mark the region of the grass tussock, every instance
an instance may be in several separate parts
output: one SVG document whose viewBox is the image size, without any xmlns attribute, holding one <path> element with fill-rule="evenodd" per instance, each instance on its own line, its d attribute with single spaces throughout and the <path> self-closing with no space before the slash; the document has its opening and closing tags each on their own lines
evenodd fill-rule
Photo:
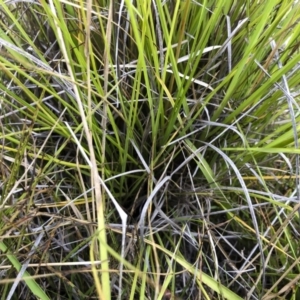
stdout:
<svg viewBox="0 0 300 300">
<path fill-rule="evenodd" d="M 299 261 L 300 187 L 299 180 L 299 60 L 300 5 L 295 1 L 284 0 L 264 1 L 200 1 L 72 1 L 2 1 L 0 5 L 0 157 L 0 294 L 2 299 L 299 299 Z"/>
</svg>

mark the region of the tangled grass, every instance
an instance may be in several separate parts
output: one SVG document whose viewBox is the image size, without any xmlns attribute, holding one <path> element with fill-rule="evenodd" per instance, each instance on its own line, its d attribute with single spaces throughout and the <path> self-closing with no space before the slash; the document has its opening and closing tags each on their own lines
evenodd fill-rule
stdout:
<svg viewBox="0 0 300 300">
<path fill-rule="evenodd" d="M 298 125 L 299 121 L 299 3 L 290 0 L 236 1 L 174 1 L 99 1 L 95 0 L 81 1 L 5 1 L 0 4 L 0 93 L 1 115 L 0 285 L 1 299 L 297 299 L 299 295 L 299 217 L 300 205 Z"/>
</svg>

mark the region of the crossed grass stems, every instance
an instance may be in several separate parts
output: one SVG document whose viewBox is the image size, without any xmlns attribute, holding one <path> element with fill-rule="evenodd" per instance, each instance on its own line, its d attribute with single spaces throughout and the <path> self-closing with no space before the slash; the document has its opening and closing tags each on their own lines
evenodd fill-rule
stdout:
<svg viewBox="0 0 300 300">
<path fill-rule="evenodd" d="M 249 271 L 255 270 L 255 262 L 259 257 L 259 253 L 251 253 L 257 255 L 251 260 L 251 255 L 246 258 L 245 249 L 238 250 L 229 240 L 245 240 L 248 235 L 240 235 L 236 232 L 226 230 L 227 224 L 229 227 L 231 220 L 227 220 L 219 224 L 215 221 L 208 221 L 210 234 L 213 238 L 214 242 L 219 253 L 218 256 L 223 255 L 225 259 L 219 269 L 220 274 L 227 274 L 224 276 L 231 278 L 231 282 L 228 282 L 228 287 L 232 286 L 237 278 L 232 275 Z M 46 217 L 50 219 L 40 226 L 41 222 L 37 225 L 40 230 L 34 229 L 35 234 L 42 230 L 45 234 L 45 242 L 36 246 L 37 253 L 32 256 L 41 255 L 40 261 L 46 261 L 42 258 L 48 250 L 53 239 L 56 234 L 56 230 L 69 224 L 77 226 L 96 226 L 96 224 L 70 217 L 63 217 L 59 213 L 52 213 L 38 212 L 43 207 L 49 207 L 45 204 L 39 205 L 35 209 L 30 212 L 25 213 L 23 217 L 11 224 L 9 220 L 5 220 L 11 228 L 9 234 L 14 230 L 22 232 L 18 227 L 24 225 L 26 228 L 26 223 L 36 224 L 32 219 L 40 217 Z M 194 215 L 170 219 L 164 214 L 165 219 L 165 224 L 171 224 L 171 228 L 167 228 L 163 226 L 161 220 L 153 221 L 151 225 L 151 230 L 152 234 L 156 232 L 164 230 L 181 237 L 189 243 L 192 242 L 191 236 L 201 238 L 201 243 L 195 248 L 204 250 L 203 244 L 209 240 L 208 234 L 202 234 L 191 231 L 191 227 L 188 231 L 183 231 L 181 227 L 175 223 L 184 221 L 185 225 L 193 226 L 192 220 L 205 218 L 209 220 L 215 215 L 228 213 L 229 211 L 236 212 L 247 209 L 247 205 L 220 212 L 208 212 L 203 215 Z M 131 233 L 127 232 L 129 239 L 126 253 L 129 251 L 127 259 L 131 262 L 134 257 L 134 253 L 139 249 L 138 245 L 139 236 L 135 225 L 129 226 Z M 60 277 L 64 279 L 72 288 L 73 284 L 67 279 L 63 277 L 77 271 L 71 270 L 66 271 L 60 270 Z M 193 191 L 201 194 L 213 197 L 213 193 L 211 189 L 200 188 L 200 191 Z M 228 251 L 224 250 L 224 244 L 231 248 L 233 252 L 237 253 L 236 257 L 241 259 L 233 261 L 234 255 L 227 256 Z M 276 232 L 268 243 L 270 246 L 274 241 L 274 237 L 279 237 L 282 233 L 284 226 Z M 51 263 L 44 262 L 42 265 L 52 271 L 52 273 L 57 275 L 57 271 L 51 267 Z M 249 263 L 244 266 L 245 270 L 236 267 L 236 263 L 242 263 L 244 259 Z M 120 226 L 112 225 L 107 227 L 121 234 Z M 41 266 L 41 263 L 37 264 L 32 263 L 27 267 L 37 267 L 36 274 L 38 274 L 38 270 Z M 270 204 L 267 202 L 252 205 L 255 207 L 262 207 Z M 243 288 L 247 285 L 251 288 L 244 279 L 238 285 Z M 256 180 L 256 177 L 245 177 L 245 180 Z M 184 191 L 182 195 L 178 194 L 176 197 L 186 196 L 188 192 Z M 83 239 L 83 249 L 89 241 Z M 82 271 L 89 272 L 91 268 L 87 267 Z M 211 264 L 213 265 L 213 259 L 207 257 Z M 190 277 L 190 283 L 193 287 L 193 279 Z M 22 210 L 19 204 L 18 210 L 21 214 Z M 43 275 L 36 275 L 37 279 L 39 276 L 43 279 Z M 23 207 L 26 203 L 26 197 L 23 202 Z M 182 274 L 183 271 L 178 271 L 177 274 Z M 188 260 L 192 259 L 192 253 L 190 258 L 186 257 Z M 31 258 L 26 257 L 24 262 Z M 55 223 L 51 225 L 53 221 L 60 221 Z M 58 262 L 52 265 L 59 265 Z M 192 207 L 192 202 L 188 204 Z M 80 273 L 80 268 L 76 270 Z M 149 228 L 146 232 L 150 233 Z M 280 174 L 277 179 L 280 180 Z M 55 187 L 51 187 L 50 194 L 52 189 Z M 222 247 L 221 241 L 224 242 Z"/>
<path fill-rule="evenodd" d="M 84 41 L 80 45 L 81 34 L 76 35 L 76 24 L 86 24 L 76 5 L 65 6 L 68 18 L 59 16 L 60 26 L 56 23 L 49 27 L 54 31 L 50 34 L 50 46 L 58 39 L 61 47 L 52 47 L 55 51 L 31 44 L 30 56 L 19 47 L 16 52 L 7 51 L 2 59 L 9 66 L 6 73 L 10 79 L 19 77 L 8 74 L 11 67 L 20 77 L 25 76 L 25 88 L 21 88 L 21 83 L 8 91 L 1 87 L 11 97 L 5 103 L 8 113 L 14 111 L 20 124 L 22 119 L 32 119 L 32 132 L 46 131 L 46 137 L 49 137 L 48 149 L 44 146 L 34 151 L 23 146 L 28 144 L 34 147 L 39 144 L 30 139 L 17 147 L 21 154 L 14 158 L 9 145 L 19 145 L 9 138 L 22 136 L 22 129 L 15 130 L 16 127 L 6 118 L 1 118 L 7 123 L 3 130 L 3 156 L 7 150 L 12 159 L 8 162 L 13 163 L 8 183 L 3 186 L 2 200 L 12 193 L 18 202 L 8 206 L 2 214 L 2 221 L 7 223 L 8 232 L 24 233 L 30 219 L 40 229 L 40 243 L 43 240 L 46 249 L 41 253 L 41 258 L 51 247 L 65 248 L 55 240 L 55 234 L 61 237 L 68 247 L 72 243 L 63 237 L 71 235 L 75 242 L 70 254 L 66 254 L 65 259 L 74 254 L 78 260 L 77 249 L 84 249 L 86 245 L 94 249 L 86 259 L 92 262 L 103 255 L 103 239 L 98 248 L 89 239 L 103 232 L 108 236 L 109 243 L 120 254 L 107 256 L 110 259 L 110 270 L 105 258 L 99 266 L 100 274 L 110 271 L 114 263 L 119 272 L 111 281 L 119 287 L 117 288 L 109 283 L 107 276 L 98 274 L 92 266 L 93 277 L 98 294 L 105 293 L 105 299 L 109 299 L 112 290 L 117 293 L 120 300 L 122 293 L 133 294 L 135 290 L 143 296 L 159 295 L 161 289 L 161 296 L 183 294 L 183 297 L 198 297 L 192 293 L 196 291 L 208 300 L 208 295 L 231 295 L 231 299 L 238 299 L 237 293 L 245 294 L 255 299 L 264 294 L 266 297 L 274 297 L 271 292 L 286 295 L 292 290 L 296 296 L 294 270 L 298 270 L 297 258 L 293 264 L 290 261 L 297 257 L 297 247 L 292 240 L 297 235 L 296 208 L 294 208 L 295 194 L 294 184 L 298 185 L 297 129 L 274 123 L 263 110 L 273 105 L 275 114 L 281 114 L 281 122 L 285 122 L 288 117 L 295 126 L 297 117 L 282 103 L 290 89 L 281 83 L 279 75 L 275 81 L 278 72 L 297 90 L 294 82 L 299 82 L 295 72 L 298 70 L 291 62 L 300 60 L 297 57 L 297 42 L 295 40 L 280 53 L 280 57 L 275 57 L 278 49 L 292 26 L 297 33 L 298 25 L 290 14 L 287 22 L 281 17 L 282 26 L 285 26 L 275 39 L 279 44 L 260 56 L 261 46 L 269 45 L 264 36 L 271 25 L 260 19 L 262 39 L 254 46 L 243 39 L 243 35 L 253 39 L 250 25 L 255 26 L 256 12 L 262 8 L 262 15 L 272 12 L 272 19 L 276 23 L 279 17 L 289 13 L 282 3 L 261 3 L 253 8 L 249 2 L 227 12 L 241 32 L 228 32 L 229 41 L 208 30 L 214 27 L 211 21 L 206 31 L 214 34 L 214 40 L 210 41 L 224 50 L 236 43 L 258 59 L 249 67 L 249 60 L 243 66 L 238 66 L 244 55 L 229 55 L 223 60 L 206 44 L 203 34 L 193 33 L 202 42 L 201 49 L 194 45 L 190 49 L 185 48 L 182 31 L 176 36 L 175 23 L 167 13 L 171 12 L 178 15 L 178 22 L 183 25 L 188 21 L 180 13 L 176 5 L 171 5 L 169 12 L 162 10 L 156 15 L 162 28 L 153 28 L 159 39 L 153 45 L 158 45 L 154 52 L 151 43 L 147 44 L 150 35 L 143 45 L 139 35 L 144 29 L 130 6 L 128 10 L 132 23 L 129 23 L 125 14 L 119 14 L 125 21 L 123 28 L 126 28 L 126 24 L 132 26 L 133 31 L 124 31 L 135 44 L 127 56 L 117 51 L 110 56 L 105 40 L 108 40 L 111 23 L 109 12 L 104 19 L 93 19 L 101 28 L 97 33 L 104 42 L 102 45 L 95 43 L 97 62 L 104 62 L 102 67 L 92 65 L 92 56 L 90 61 L 90 69 L 84 69 L 86 57 L 83 50 Z M 97 184 L 90 183 L 89 166 L 74 148 L 81 149 L 90 155 L 90 161 L 93 156 L 87 140 L 90 134 L 86 130 L 85 136 L 78 133 L 84 119 L 93 130 L 97 164 L 103 179 L 113 177 L 117 171 L 121 177 L 121 181 L 115 180 L 113 184 L 107 183 L 117 199 L 125 207 L 132 200 L 127 212 L 134 217 L 128 221 L 125 245 L 122 245 L 121 237 L 124 233 L 120 224 L 120 217 L 116 216 L 115 207 L 109 201 L 103 209 L 106 224 L 97 222 L 95 217 L 96 206 L 93 192 Z M 42 193 L 35 197 L 36 188 L 39 193 L 41 190 L 39 182 L 46 179 L 43 176 L 34 178 L 33 174 L 31 183 L 23 185 L 19 183 L 24 193 L 18 198 L 19 192 L 16 185 L 21 172 L 22 154 L 31 150 L 31 159 L 36 158 L 35 169 L 45 173 L 47 182 L 46 185 L 51 187 L 48 192 L 54 191 L 59 194 L 59 198 L 52 196 L 53 203 L 48 203 Z M 152 216 L 145 216 L 148 226 L 144 223 L 142 233 L 133 227 L 142 212 L 151 190 L 164 173 L 164 168 L 171 165 L 171 180 L 163 187 L 163 191 L 152 198 L 151 208 Z M 146 46 L 149 45 L 150 52 L 159 54 L 157 57 L 171 57 L 165 68 L 156 56 L 147 56 L 147 64 L 138 61 L 121 69 L 116 68 L 118 59 L 120 68 L 123 62 L 132 60 L 134 53 L 144 51 L 148 55 Z M 76 108 L 79 103 L 73 100 L 77 97 L 73 90 L 81 89 L 82 96 L 91 91 L 94 103 L 85 102 L 86 114 L 82 114 Z M 247 186 L 241 188 L 232 170 L 230 174 L 229 160 L 222 160 L 216 154 L 232 154 L 230 157 Z M 131 159 L 136 155 L 144 159 L 143 167 L 152 171 L 141 179 L 129 173 L 142 163 Z M 207 53 L 210 67 L 199 71 L 189 68 L 191 58 L 196 59 L 195 65 L 207 65 L 206 57 L 202 57 L 197 50 L 210 49 Z M 120 153 L 125 153 L 117 138 L 128 148 L 127 161 L 122 161 L 111 151 L 111 141 Z M 280 190 L 277 175 L 273 176 L 274 172 L 279 172 L 278 178 L 295 180 L 291 190 Z M 245 71 L 248 76 L 238 80 L 233 76 L 227 76 L 236 64 L 237 68 L 249 68 Z M 290 165 L 295 164 L 296 176 L 291 169 L 281 172 L 275 167 L 276 160 L 283 161 Z M 44 5 L 41 16 L 48 13 L 50 22 L 57 19 L 53 7 Z M 205 24 L 218 13 L 225 18 L 219 7 L 212 4 L 213 13 L 202 20 Z M 281 108 L 278 101 L 276 106 L 271 101 L 266 101 L 279 91 L 285 96 L 282 97 Z M 50 271 L 71 287 L 75 285 L 60 271 Z M 145 81 L 155 74 L 160 87 L 155 89 Z M 76 236 L 82 233 L 73 225 L 84 226 L 84 233 L 90 237 L 82 240 Z M 127 193 L 132 187 L 135 195 L 129 194 L 123 199 L 123 194 L 118 192 L 118 183 Z M 17 242 L 10 244 L 11 252 L 22 260 L 22 255 L 16 250 Z M 30 6 L 26 6 L 28 16 L 35 16 L 41 7 L 37 7 L 32 11 Z M 30 251 L 29 243 L 34 245 L 33 250 L 36 251 L 38 244 L 28 240 L 22 249 Z M 69 140 L 75 147 L 64 155 L 61 150 L 66 147 Z M 160 155 L 161 163 L 159 163 L 159 157 L 153 157 L 144 149 L 148 147 Z M 73 192 L 62 178 L 69 176 L 73 181 Z M 84 74 L 87 74 L 94 84 L 86 89 Z M 182 92 L 192 96 L 184 102 L 179 88 L 176 95 L 176 87 L 182 87 Z M 258 203 L 247 203 L 243 195 L 247 193 Z M 7 14 L 3 16 L 13 18 L 11 23 L 18 25 L 22 20 Z M 226 289 L 220 288 L 220 282 L 237 292 L 230 294 Z M 160 146 L 173 146 L 165 156 Z M 38 63 L 40 73 L 37 72 L 38 77 L 27 72 L 37 69 L 35 63 Z M 152 3 L 154 10 L 163 8 L 162 3 Z M 28 92 L 39 87 L 31 99 L 27 98 Z M 279 66 L 281 60 L 286 63 L 285 71 L 281 71 Z M 44 283 L 40 273 L 36 278 L 41 287 Z M 31 43 L 23 32 L 16 35 Z M 146 268 L 151 248 L 154 256 Z M 84 284 L 76 290 L 83 297 Z M 176 283 L 188 283 L 183 291 Z M 69 199 L 76 199 L 79 194 L 85 201 L 78 202 Z M 238 85 L 245 85 L 245 98 Z M 105 128 L 108 124 L 100 120 L 108 119 L 112 128 Z M 252 12 L 245 24 L 245 12 Z M 114 107 L 117 103 L 122 106 L 121 113 Z M 208 165 L 201 165 L 200 153 Z M 58 221 L 57 228 L 46 222 Z M 204 174 L 194 178 L 196 169 Z M 58 12 L 62 8 L 58 2 L 54 3 Z M 166 36 L 176 36 L 174 44 Z M 200 279 L 212 289 L 204 289 Z M 105 137 L 100 145 L 97 134 Z M 51 60 L 44 62 L 42 51 L 46 51 L 45 57 Z M 140 4 L 140 15 L 147 15 Z M 285 139 L 278 138 L 287 131 L 290 136 L 285 136 Z M 159 136 L 162 133 L 167 135 L 155 140 L 155 133 Z M 167 81 L 164 72 L 172 71 Z M 44 83 L 44 87 L 35 82 L 37 78 Z M 260 226 L 249 225 L 257 219 Z M 197 76 L 203 76 L 203 81 L 197 83 Z M 32 101 L 38 107 L 33 114 Z M 160 100 L 150 109 L 151 101 Z M 189 81 L 194 78 L 194 87 L 191 88 Z M 121 127 L 115 119 L 121 116 Z M 65 196 L 68 201 L 62 202 L 58 199 Z M 58 139 L 50 139 L 54 131 Z M 206 147 L 204 152 L 195 153 L 201 148 Z M 289 278 L 287 282 L 283 276 L 288 272 Z M 194 187 L 205 186 L 205 188 L 199 191 Z M 157 120 L 161 120 L 161 128 L 158 129 Z M 191 35 L 192 26 L 185 31 Z M 102 82 L 95 81 L 97 73 Z M 91 275 L 87 281 L 93 286 Z M 166 101 L 169 101 L 165 107 L 159 106 Z M 74 133 L 71 140 L 68 129 Z M 246 287 L 245 293 L 242 293 L 240 287 Z M 189 55 L 179 53 L 185 49 Z M 212 168 L 214 172 L 208 172 L 205 168 Z M 142 81 L 139 72 L 144 70 Z M 42 156 L 35 157 L 40 149 Z M 271 71 L 278 65 L 277 73 Z M 141 110 L 135 103 L 143 104 Z M 251 94 L 256 95 L 258 101 L 251 97 Z M 195 263 L 192 269 L 187 263 Z M 166 117 L 154 118 L 155 114 Z M 71 42 L 69 36 L 77 37 Z M 55 173 L 57 176 L 56 180 L 51 180 Z M 73 68 L 68 68 L 67 59 Z M 250 78 L 256 77 L 252 85 Z M 269 161 L 266 153 L 273 157 Z M 51 161 L 56 168 L 49 167 Z M 9 65 L 10 62 L 15 60 L 15 65 Z M 236 12 L 240 11 L 241 15 L 236 17 Z M 202 97 L 204 100 L 202 104 L 198 99 Z M 268 125 L 266 131 L 263 131 L 264 125 Z M 61 202 L 64 209 L 58 209 Z M 254 214 L 252 216 L 247 211 L 252 210 Z M 237 244 L 231 242 L 231 235 Z M 275 275 L 269 269 L 282 275 Z M 44 28 L 36 28 L 44 33 Z M 158 34 L 162 29 L 165 35 Z M 68 69 L 67 72 L 62 72 L 62 68 Z M 3 252 L 8 259 L 9 253 Z M 100 104 L 97 101 L 107 99 Z M 243 241 L 241 247 L 237 241 Z M 214 281 L 209 281 L 211 278 L 218 278 Z M 163 44 L 168 44 L 164 51 Z M 66 122 L 71 126 L 66 129 Z M 211 146 L 218 145 L 218 150 Z M 273 260 L 272 253 L 277 253 Z M 126 263 L 133 263 L 135 268 Z M 249 174 L 253 176 L 248 182 Z M 244 102 L 249 103 L 242 108 Z M 80 282 L 80 274 L 76 278 Z M 12 26 L 4 29 L 9 31 Z M 265 93 L 262 88 L 265 83 Z M 79 32 L 86 32 L 80 28 Z M 62 96 L 62 92 L 69 96 Z M 114 114 L 110 115 L 110 108 Z M 108 164 L 103 163 L 106 158 Z M 21 201 L 29 199 L 27 203 Z M 230 82 L 239 82 L 231 85 Z M 248 80 L 251 86 L 246 85 Z M 20 91 L 12 94 L 11 91 Z M 120 164 L 121 168 L 114 167 Z M 58 235 L 61 226 L 64 226 Z"/>
</svg>

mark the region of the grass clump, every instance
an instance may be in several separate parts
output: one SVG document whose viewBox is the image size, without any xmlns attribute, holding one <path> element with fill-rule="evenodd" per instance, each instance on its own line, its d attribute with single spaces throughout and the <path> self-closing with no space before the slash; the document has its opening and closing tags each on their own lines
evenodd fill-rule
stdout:
<svg viewBox="0 0 300 300">
<path fill-rule="evenodd" d="M 39 2 L 17 1 L 1 1 L 0 45 L 1 157 L 0 249 L 1 258 L 0 289 L 4 299 L 59 299 L 296 299 L 298 294 L 299 254 L 297 243 L 300 205 L 298 126 L 299 120 L 299 4 L 294 1 L 223 1 L 168 1 L 65 1 L 52 0 Z"/>
</svg>

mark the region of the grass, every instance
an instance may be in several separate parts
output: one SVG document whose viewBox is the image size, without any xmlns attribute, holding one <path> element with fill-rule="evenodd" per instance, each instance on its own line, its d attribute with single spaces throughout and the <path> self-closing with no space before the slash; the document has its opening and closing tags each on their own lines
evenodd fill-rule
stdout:
<svg viewBox="0 0 300 300">
<path fill-rule="evenodd" d="M 299 169 L 299 29 L 300 4 L 289 0 L 259 1 L 225 1 L 222 5 L 216 0 L 196 1 L 63 1 L 55 0 L 34 2 L 1 0 L 0 5 L 0 87 L 1 121 L 0 281 L 1 299 L 159 299 L 297 299 L 299 295 L 299 252 L 298 248 L 300 200 Z"/>
</svg>

